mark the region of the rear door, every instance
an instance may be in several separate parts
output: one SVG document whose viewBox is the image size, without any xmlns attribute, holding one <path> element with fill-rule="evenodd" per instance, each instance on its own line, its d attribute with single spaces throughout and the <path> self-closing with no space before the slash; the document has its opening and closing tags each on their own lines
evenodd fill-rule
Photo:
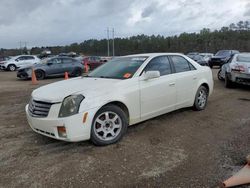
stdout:
<svg viewBox="0 0 250 188">
<path fill-rule="evenodd" d="M 49 60 L 48 61 L 47 67 L 46 71 L 47 75 L 60 75 L 64 73 L 64 71 L 62 63 L 62 59 L 60 58 L 54 58 Z"/>
<path fill-rule="evenodd" d="M 63 74 L 65 72 L 72 73 L 74 69 L 74 61 L 73 60 L 75 59 L 67 58 L 62 58 L 63 70 Z"/>
<path fill-rule="evenodd" d="M 20 67 L 18 68 L 25 66 L 26 64 L 26 56 L 20 56 L 16 59 L 15 59 L 17 67 Z"/>
<path fill-rule="evenodd" d="M 141 113 L 141 119 L 143 120 L 171 111 L 175 109 L 176 97 L 176 93 L 175 78 L 173 74 L 172 75 L 172 70 L 170 62 L 167 56 L 159 56 L 151 60 L 144 69 L 142 74 L 148 71 L 160 71 L 160 77 L 158 78 L 147 80 L 140 79 L 140 93 Z M 143 78 L 143 75 L 140 76 Z"/>
<path fill-rule="evenodd" d="M 170 56 L 175 72 L 174 74 L 176 79 L 175 81 L 176 85 L 176 107 L 177 109 L 188 106 L 194 102 L 194 98 L 195 96 L 198 83 L 198 72 L 196 69 L 188 60 L 181 56 L 177 55 L 173 55 L 171 56 Z"/>
</svg>

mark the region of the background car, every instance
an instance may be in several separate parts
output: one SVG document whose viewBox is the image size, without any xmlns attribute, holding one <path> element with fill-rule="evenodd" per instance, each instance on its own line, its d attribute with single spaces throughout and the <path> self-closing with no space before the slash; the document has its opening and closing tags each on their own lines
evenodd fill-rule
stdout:
<svg viewBox="0 0 250 188">
<path fill-rule="evenodd" d="M 81 62 L 73 58 L 65 57 L 53 57 L 55 58 L 51 58 L 45 59 L 40 63 L 33 66 L 25 67 L 19 69 L 17 73 L 17 77 L 24 79 L 26 79 L 31 78 L 32 74 L 32 68 L 34 69 L 37 79 L 39 80 L 43 79 L 47 77 L 56 76 L 62 76 L 67 72 L 68 72 L 70 76 L 80 76 L 82 75 L 84 66 L 81 63 Z"/>
<path fill-rule="evenodd" d="M 14 71 L 19 68 L 27 66 L 29 66 L 39 63 L 41 61 L 37 56 L 31 55 L 19 55 L 21 56 L 16 56 L 6 61 L 3 61 L 2 65 L 1 63 L 1 69 L 10 71 Z"/>
<path fill-rule="evenodd" d="M 250 85 L 250 53 L 241 53 L 233 56 L 230 61 L 222 66 L 218 73 L 218 79 L 220 80 L 224 80 L 225 82 L 225 87 L 229 88 L 231 87 L 236 83 L 247 85 Z"/>
<path fill-rule="evenodd" d="M 208 64 L 210 60 L 214 55 L 213 53 L 199 53 L 199 55 L 201 55 Z"/>
<path fill-rule="evenodd" d="M 214 57 L 211 58 L 209 62 L 209 65 L 212 69 L 213 67 L 214 66 L 220 66 L 220 67 L 224 64 L 228 62 L 232 56 L 239 53 L 239 51 L 235 50 L 221 50 L 217 52 Z"/>
<path fill-rule="evenodd" d="M 199 55 L 195 55 L 193 56 L 189 56 L 189 57 L 198 63 L 203 66 L 208 66 L 208 62 L 205 60 L 203 56 Z"/>
<path fill-rule="evenodd" d="M 0 56 L 0 69 L 1 67 L 4 63 L 4 61 L 9 61 L 7 60 L 11 59 L 11 57 L 5 56 Z"/>
<path fill-rule="evenodd" d="M 192 57 L 196 55 L 199 55 L 199 52 L 190 52 L 186 55 L 191 58 Z"/>
<path fill-rule="evenodd" d="M 82 62 L 85 66 L 85 62 L 86 64 L 87 62 L 88 70 L 93 70 L 100 66 L 101 65 L 107 62 L 106 60 L 102 60 L 101 57 L 97 56 L 88 56 L 90 57 L 85 57 Z"/>
</svg>

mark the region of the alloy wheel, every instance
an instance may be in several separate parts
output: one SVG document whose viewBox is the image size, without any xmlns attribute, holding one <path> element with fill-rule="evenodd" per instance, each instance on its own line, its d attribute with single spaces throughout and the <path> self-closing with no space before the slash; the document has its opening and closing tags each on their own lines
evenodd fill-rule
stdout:
<svg viewBox="0 0 250 188">
<path fill-rule="evenodd" d="M 120 116 L 114 112 L 109 111 L 101 113 L 95 120 L 94 125 L 94 132 L 97 137 L 101 140 L 105 141 L 109 141 L 114 139 L 118 136 L 121 131 L 122 127 L 122 121 Z"/>
</svg>

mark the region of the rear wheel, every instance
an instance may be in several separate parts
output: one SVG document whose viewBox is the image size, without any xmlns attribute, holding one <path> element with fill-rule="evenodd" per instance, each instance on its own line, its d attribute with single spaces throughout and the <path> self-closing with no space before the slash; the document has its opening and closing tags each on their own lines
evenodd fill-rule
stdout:
<svg viewBox="0 0 250 188">
<path fill-rule="evenodd" d="M 206 87 L 202 86 L 201 85 L 197 91 L 195 98 L 194 104 L 193 106 L 195 110 L 199 111 L 204 110 L 207 104 L 208 94 L 208 89 Z"/>
<path fill-rule="evenodd" d="M 124 111 L 122 110 L 118 107 L 114 105 L 107 105 L 109 106 L 105 106 L 99 110 L 95 116 L 92 124 L 91 133 L 91 141 L 96 145 L 102 146 L 105 145 L 112 144 L 120 140 L 126 132 L 128 124 L 128 118 Z"/>
<path fill-rule="evenodd" d="M 36 70 L 35 73 L 37 80 L 43 80 L 45 78 L 45 74 L 44 71 L 40 70 Z"/>
<path fill-rule="evenodd" d="M 16 66 L 13 64 L 9 64 L 11 65 L 8 65 L 7 69 L 10 71 L 15 71 L 16 70 Z"/>
<path fill-rule="evenodd" d="M 230 77 L 228 73 L 226 73 L 225 78 L 225 87 L 228 88 L 232 88 L 234 85 L 232 81 L 231 82 Z"/>
<path fill-rule="evenodd" d="M 82 70 L 81 69 L 77 69 L 73 72 L 73 76 L 77 77 L 82 75 Z"/>
<path fill-rule="evenodd" d="M 220 69 L 217 74 L 218 79 L 222 81 L 224 80 L 221 74 L 222 73 L 221 69 Z"/>
</svg>

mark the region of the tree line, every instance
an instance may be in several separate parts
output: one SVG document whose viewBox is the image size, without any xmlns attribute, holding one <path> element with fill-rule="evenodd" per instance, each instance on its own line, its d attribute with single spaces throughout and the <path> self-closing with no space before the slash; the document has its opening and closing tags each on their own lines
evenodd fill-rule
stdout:
<svg viewBox="0 0 250 188">
<path fill-rule="evenodd" d="M 161 35 L 157 35 L 148 36 L 143 34 L 126 38 L 115 38 L 115 56 L 139 53 L 162 52 L 178 52 L 182 53 L 195 52 L 209 52 L 214 53 L 222 49 L 233 49 L 241 51 L 250 51 L 250 21 L 240 21 L 237 23 L 233 23 L 226 27 L 222 27 L 221 29 L 212 31 L 207 28 L 202 29 L 199 33 L 183 33 L 179 35 L 165 37 Z M 105 39 L 98 40 L 94 39 L 90 39 L 80 43 L 74 43 L 69 45 L 63 46 L 41 47 L 33 47 L 30 51 L 31 54 L 40 54 L 43 50 L 48 49 L 54 54 L 73 52 L 86 55 L 96 55 L 107 56 L 107 40 Z M 20 49 L 0 49 L 0 55 L 15 55 L 20 54 Z M 24 53 L 28 49 L 23 49 L 22 49 Z"/>
</svg>

